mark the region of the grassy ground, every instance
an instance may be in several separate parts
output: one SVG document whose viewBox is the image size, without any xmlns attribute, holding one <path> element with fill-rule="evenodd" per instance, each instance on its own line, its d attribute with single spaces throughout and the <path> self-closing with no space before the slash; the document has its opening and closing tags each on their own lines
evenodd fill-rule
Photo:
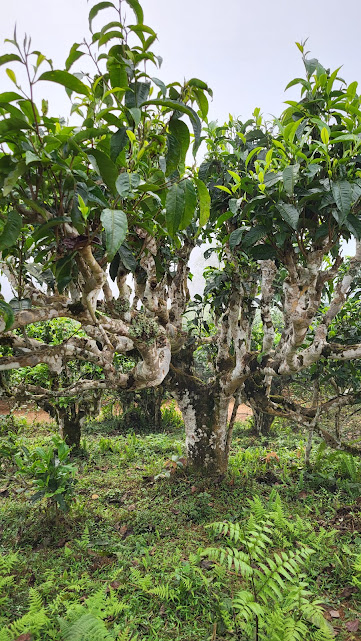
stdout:
<svg viewBox="0 0 361 641">
<path fill-rule="evenodd" d="M 42 504 L 29 502 L 29 491 L 11 463 L 4 461 L 0 470 L 0 641 L 103 639 L 100 632 L 93 636 L 69 635 L 60 620 L 91 613 L 99 615 L 112 638 L 143 641 L 215 641 L 253 638 L 240 633 L 231 600 L 243 584 L 239 574 L 201 556 L 200 550 L 220 544 L 206 525 L 215 521 L 245 522 L 251 514 L 272 521 L 274 550 L 290 552 L 305 544 L 316 551 L 307 562 L 305 573 L 311 592 L 322 601 L 325 617 L 331 622 L 339 640 L 361 639 L 357 624 L 361 602 L 361 567 L 357 570 L 357 555 L 361 553 L 361 463 L 352 457 L 314 448 L 312 471 L 306 470 L 303 463 L 305 436 L 279 426 L 267 442 L 256 441 L 246 424 L 236 425 L 228 476 L 207 482 L 189 476 L 180 465 L 169 478 L 162 476 L 169 468 L 171 458 L 183 454 L 183 433 L 180 426 L 163 434 L 121 435 L 114 433 L 111 424 L 92 423 L 84 437 L 84 455 L 77 459 L 78 477 L 72 509 L 55 524 L 54 517 Z M 30 448 L 49 441 L 49 425 L 30 426 L 23 422 L 16 438 Z M 11 628 L 7 626 L 25 616 Z"/>
</svg>

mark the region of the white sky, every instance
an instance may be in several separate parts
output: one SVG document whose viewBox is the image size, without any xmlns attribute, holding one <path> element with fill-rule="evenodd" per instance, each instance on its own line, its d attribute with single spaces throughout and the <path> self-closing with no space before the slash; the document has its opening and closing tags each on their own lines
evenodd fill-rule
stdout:
<svg viewBox="0 0 361 641">
<path fill-rule="evenodd" d="M 214 0 L 141 0 L 145 16 L 145 23 L 157 32 L 158 40 L 151 48 L 164 59 L 162 69 L 149 72 L 167 82 L 197 77 L 207 82 L 214 92 L 214 98 L 210 106 L 209 118 L 223 122 L 231 114 L 246 120 L 257 106 L 266 114 L 279 115 L 284 100 L 297 98 L 298 90 L 294 88 L 284 94 L 285 85 L 295 77 L 303 75 L 303 63 L 294 42 L 309 38 L 308 44 L 312 57 L 317 57 L 324 66 L 333 69 L 343 65 L 340 74 L 349 82 L 361 79 L 361 40 L 360 36 L 361 0 L 301 0 L 260 0 L 253 2 L 242 0 L 229 0 L 225 3 Z M 83 0 L 0 0 L 1 19 L 0 28 L 0 55 L 12 51 L 11 45 L 2 41 L 11 37 L 16 22 L 19 42 L 25 32 L 32 36 L 32 46 L 54 60 L 54 68 L 62 68 L 70 48 L 74 42 L 81 42 L 84 36 L 88 36 L 88 10 L 96 2 Z M 51 114 L 68 116 L 70 105 L 64 89 L 51 83 L 38 86 L 50 100 Z M 14 89 L 2 66 L 0 70 L 0 91 Z M 103 24 L 102 12 L 97 19 L 98 26 Z"/>
<path fill-rule="evenodd" d="M 289 80 L 304 73 L 300 55 L 294 43 L 309 37 L 308 43 L 312 56 L 318 57 L 324 66 L 334 68 L 344 64 L 342 72 L 347 81 L 360 80 L 361 39 L 359 35 L 361 18 L 361 0 L 304 0 L 300 3 L 293 0 L 260 0 L 253 2 L 242 0 L 229 0 L 225 3 L 214 0 L 141 0 L 145 15 L 145 22 L 158 33 L 158 41 L 152 48 L 165 59 L 162 69 L 153 73 L 167 82 L 196 76 L 208 82 L 215 94 L 210 110 L 210 118 L 222 121 L 231 113 L 244 119 L 249 117 L 254 107 L 259 106 L 264 113 L 278 114 L 282 107 L 282 101 L 297 96 L 297 90 L 291 90 L 284 94 L 284 89 Z M 16 21 L 19 39 L 25 31 L 32 36 L 33 47 L 53 59 L 55 68 L 61 67 L 72 44 L 87 35 L 87 17 L 90 6 L 95 3 L 82 0 L 0 0 L 1 17 L 0 32 L 0 55 L 9 51 L 10 44 L 2 44 L 5 37 L 11 38 Z M 52 86 L 54 111 L 68 113 L 68 99 L 63 89 Z M 11 85 L 2 68 L 0 76 L 2 91 Z M 98 25 L 104 18 L 98 18 Z"/>
</svg>

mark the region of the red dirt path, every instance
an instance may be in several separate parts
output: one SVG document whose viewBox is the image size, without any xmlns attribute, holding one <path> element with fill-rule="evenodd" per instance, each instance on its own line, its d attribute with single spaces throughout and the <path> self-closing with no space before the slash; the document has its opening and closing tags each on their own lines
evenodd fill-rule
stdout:
<svg viewBox="0 0 361 641">
<path fill-rule="evenodd" d="M 35 406 L 28 405 L 24 405 L 14 411 L 15 416 L 25 418 L 29 423 L 40 422 L 50 423 L 52 420 L 49 414 L 39 409 Z M 248 417 L 252 415 L 252 412 L 250 408 L 244 404 L 241 404 L 238 409 L 236 420 L 243 421 Z M 0 415 L 5 415 L 9 413 L 11 407 L 11 403 L 4 399 L 0 399 Z M 233 401 L 229 408 L 229 419 L 231 415 L 233 407 Z"/>
</svg>

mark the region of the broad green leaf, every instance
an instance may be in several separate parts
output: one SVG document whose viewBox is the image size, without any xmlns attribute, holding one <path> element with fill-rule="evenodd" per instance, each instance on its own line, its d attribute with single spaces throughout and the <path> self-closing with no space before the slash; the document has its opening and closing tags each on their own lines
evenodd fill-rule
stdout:
<svg viewBox="0 0 361 641">
<path fill-rule="evenodd" d="M 116 189 L 121 198 L 134 198 L 134 189 L 137 188 L 140 182 L 140 176 L 135 173 L 122 172 L 118 177 L 116 181 Z"/>
<path fill-rule="evenodd" d="M 325 127 L 323 127 L 321 131 L 321 138 L 322 142 L 326 145 L 328 145 L 329 141 L 330 138 L 329 133 Z"/>
<path fill-rule="evenodd" d="M 283 181 L 285 190 L 288 195 L 292 196 L 294 191 L 294 186 L 297 181 L 298 174 L 300 165 L 296 164 L 294 165 L 290 165 L 286 167 L 283 171 Z"/>
<path fill-rule="evenodd" d="M 5 322 L 5 326 L 4 331 L 8 331 L 11 327 L 14 322 L 15 318 L 14 317 L 14 312 L 10 305 L 4 301 L 0 299 L 0 314 Z"/>
<path fill-rule="evenodd" d="M 285 88 L 285 90 L 297 84 L 301 84 L 307 91 L 311 91 L 312 88 L 311 83 L 307 82 L 305 79 L 301 78 L 296 78 L 289 82 Z"/>
<path fill-rule="evenodd" d="M 71 48 L 67 59 L 66 60 L 65 67 L 66 71 L 69 71 L 71 67 L 78 59 L 84 55 L 85 55 L 85 52 L 77 50 L 81 45 L 77 43 L 74 43 Z"/>
<path fill-rule="evenodd" d="M 176 171 L 181 161 L 181 147 L 180 143 L 176 137 L 170 132 L 167 136 L 167 152 L 165 157 L 166 167 L 166 176 L 172 175 L 171 174 Z"/>
<path fill-rule="evenodd" d="M 210 195 L 206 186 L 204 182 L 199 179 L 195 179 L 195 181 L 198 193 L 200 214 L 199 215 L 199 224 L 202 228 L 207 222 L 209 218 L 210 214 L 210 210 L 211 200 Z"/>
<path fill-rule="evenodd" d="M 6 222 L 4 227 L 0 236 L 0 251 L 8 248 L 14 245 L 20 233 L 22 226 L 22 218 L 17 212 L 13 210 L 8 213 Z"/>
<path fill-rule="evenodd" d="M 288 203 L 280 202 L 276 206 L 284 221 L 290 225 L 293 229 L 297 229 L 298 222 L 300 213 L 294 205 Z"/>
<path fill-rule="evenodd" d="M 361 143 L 360 139 L 357 135 L 353 134 L 344 134 L 330 139 L 330 144 L 335 144 L 341 142 L 352 142 Z"/>
<path fill-rule="evenodd" d="M 54 82 L 63 86 L 71 91 L 75 91 L 76 93 L 88 96 L 90 91 L 88 87 L 83 83 L 75 76 L 71 74 L 66 71 L 58 70 L 44 72 L 39 78 L 39 80 L 48 81 Z"/>
<path fill-rule="evenodd" d="M 1 66 L 8 63 L 13 61 L 17 61 L 21 62 L 21 58 L 17 55 L 15 54 L 4 54 L 6 55 L 0 56 L 0 66 Z"/>
<path fill-rule="evenodd" d="M 118 156 L 126 145 L 129 143 L 129 140 L 126 133 L 126 128 L 122 127 L 110 137 L 110 157 L 113 162 L 115 162 Z"/>
<path fill-rule="evenodd" d="M 350 212 L 352 201 L 352 186 L 350 182 L 345 180 L 341 181 L 332 181 L 331 184 L 332 193 L 338 209 L 341 214 L 340 223 L 342 223 Z"/>
<path fill-rule="evenodd" d="M 112 2 L 108 1 L 102 1 L 104 2 L 100 2 L 93 6 L 89 13 L 89 29 L 92 30 L 92 21 L 101 10 L 112 7 L 114 8 L 114 4 Z"/>
<path fill-rule="evenodd" d="M 23 96 L 14 92 L 5 92 L 0 94 L 0 103 L 8 103 L 12 102 L 16 100 L 23 100 Z"/>
<path fill-rule="evenodd" d="M 197 204 L 197 198 L 195 189 L 192 181 L 188 179 L 183 181 L 185 192 L 185 206 L 183 214 L 181 221 L 179 225 L 179 229 L 182 230 L 187 228 L 193 219 Z"/>
<path fill-rule="evenodd" d="M 108 155 L 102 151 L 95 149 L 89 149 L 88 154 L 90 160 L 95 159 L 95 168 L 99 173 L 104 182 L 108 187 L 112 193 L 115 193 L 115 185 L 118 175 L 118 171 L 117 167 Z M 94 161 L 92 164 L 94 165 Z"/>
<path fill-rule="evenodd" d="M 142 8 L 138 1 L 139 0 L 125 0 L 129 6 L 130 6 L 134 13 L 136 17 L 137 21 L 138 24 L 142 24 L 144 21 L 144 17 Z"/>
<path fill-rule="evenodd" d="M 251 228 L 245 235 L 243 239 L 242 246 L 246 247 L 250 247 L 254 245 L 259 240 L 263 238 L 264 238 L 267 233 L 267 229 L 263 226 L 258 226 Z"/>
<path fill-rule="evenodd" d="M 112 261 L 115 255 L 125 239 L 128 230 L 127 217 L 125 213 L 121 210 L 104 209 L 101 215 L 101 221 L 105 230 L 106 238 L 106 243 L 107 257 L 109 261 Z"/>
<path fill-rule="evenodd" d="M 265 260 L 272 259 L 276 257 L 276 253 L 274 249 L 271 245 L 267 244 L 260 244 L 254 246 L 251 251 L 252 256 L 254 260 Z"/>
<path fill-rule="evenodd" d="M 62 224 L 69 221 L 70 219 L 66 217 L 56 217 L 41 225 L 37 227 L 32 237 L 35 244 L 41 239 L 50 236 L 49 232 L 52 228 Z"/>
<path fill-rule="evenodd" d="M 31 126 L 24 120 L 15 117 L 11 117 L 0 121 L 0 137 L 5 136 L 10 133 L 18 130 L 27 129 L 31 129 Z"/>
<path fill-rule="evenodd" d="M 138 107 L 148 104 L 147 99 L 148 98 L 151 85 L 151 83 L 147 82 L 137 82 L 129 84 L 129 89 L 125 95 L 125 104 L 128 109 L 135 107 Z"/>
<path fill-rule="evenodd" d="M 193 94 L 196 98 L 197 103 L 203 119 L 207 119 L 206 118 L 208 114 L 209 106 L 208 100 L 203 91 L 204 90 L 198 89 L 193 89 Z"/>
<path fill-rule="evenodd" d="M 178 183 L 174 183 L 170 188 L 167 193 L 165 206 L 166 210 L 166 226 L 169 234 L 174 237 L 180 226 L 185 210 L 185 188 L 184 181 Z"/>
<path fill-rule="evenodd" d="M 26 169 L 26 166 L 24 162 L 19 162 L 15 167 L 13 171 L 5 178 L 2 192 L 4 197 L 9 195 L 16 184 L 18 180 L 22 175 Z"/>
<path fill-rule="evenodd" d="M 27 150 L 25 156 L 25 164 L 28 165 L 33 162 L 38 162 L 42 160 L 36 154 L 31 151 Z"/>
<path fill-rule="evenodd" d="M 186 124 L 181 120 L 172 118 L 169 124 L 169 129 L 172 135 L 175 137 L 179 144 L 180 152 L 180 163 L 184 164 L 185 160 L 186 154 L 188 150 L 190 142 L 190 135 L 189 130 Z"/>
<path fill-rule="evenodd" d="M 361 239 L 361 220 L 354 215 L 353 214 L 349 214 L 345 220 L 345 224 L 349 231 L 359 240 Z"/>
<path fill-rule="evenodd" d="M 237 246 L 239 245 L 242 239 L 245 230 L 243 228 L 239 228 L 231 232 L 229 239 L 229 245 L 231 250 L 232 250 Z"/>
</svg>

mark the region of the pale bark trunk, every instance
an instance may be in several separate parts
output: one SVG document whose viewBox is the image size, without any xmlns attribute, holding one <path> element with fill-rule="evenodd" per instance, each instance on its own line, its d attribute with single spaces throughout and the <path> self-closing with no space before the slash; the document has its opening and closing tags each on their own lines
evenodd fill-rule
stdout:
<svg viewBox="0 0 361 641">
<path fill-rule="evenodd" d="M 220 390 L 213 387 L 197 385 L 192 388 L 185 388 L 182 393 L 177 393 L 176 397 L 183 416 L 186 434 L 187 462 L 189 467 L 202 476 L 209 476 L 225 474 L 228 466 L 229 446 L 230 437 L 228 431 L 228 408 L 230 397 L 223 395 Z"/>
</svg>

